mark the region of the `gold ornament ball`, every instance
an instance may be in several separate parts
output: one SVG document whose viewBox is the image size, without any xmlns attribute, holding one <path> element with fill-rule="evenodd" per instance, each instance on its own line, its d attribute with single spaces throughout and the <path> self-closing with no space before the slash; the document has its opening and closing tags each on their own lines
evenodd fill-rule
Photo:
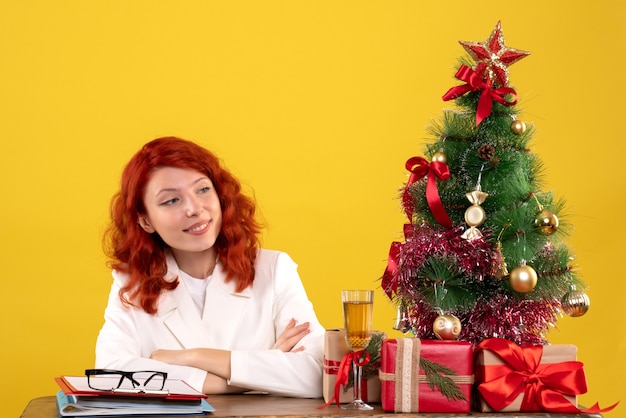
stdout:
<svg viewBox="0 0 626 418">
<path fill-rule="evenodd" d="M 460 320 L 456 316 L 449 314 L 443 314 L 436 318 L 433 324 L 433 330 L 435 334 L 439 339 L 444 340 L 455 340 L 459 335 L 461 331 L 462 327 Z"/>
<path fill-rule="evenodd" d="M 551 235 L 555 233 L 559 226 L 559 220 L 557 216 L 551 211 L 546 209 L 542 209 L 535 219 L 535 226 L 539 228 L 541 232 L 547 235 Z"/>
<path fill-rule="evenodd" d="M 509 282 L 512 288 L 517 292 L 521 293 L 525 293 L 529 292 L 534 289 L 537 283 L 537 274 L 535 270 L 531 267 L 527 265 L 521 265 L 516 267 L 510 272 L 509 277 Z"/>
<path fill-rule="evenodd" d="M 517 135 L 520 135 L 524 133 L 526 129 L 526 125 L 523 121 L 515 119 L 511 124 L 510 127 L 511 132 L 512 132 Z"/>
<path fill-rule="evenodd" d="M 436 162 L 447 163 L 447 158 L 444 152 L 440 151 L 438 152 L 436 152 L 432 157 L 432 162 Z"/>
<path fill-rule="evenodd" d="M 572 290 L 564 295 L 561 301 L 561 305 L 564 312 L 568 315 L 572 317 L 578 317 L 586 314 L 588 310 L 590 305 L 590 301 L 588 295 L 582 291 L 576 290 Z"/>
</svg>

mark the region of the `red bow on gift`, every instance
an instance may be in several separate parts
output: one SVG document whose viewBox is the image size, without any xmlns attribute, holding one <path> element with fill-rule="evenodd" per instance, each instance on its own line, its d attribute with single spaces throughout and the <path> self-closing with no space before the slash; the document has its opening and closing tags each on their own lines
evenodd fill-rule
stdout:
<svg viewBox="0 0 626 418">
<path fill-rule="evenodd" d="M 428 162 L 424 157 L 411 157 L 405 164 L 406 169 L 411 173 L 403 194 L 403 203 L 408 217 L 410 221 L 412 220 L 413 208 L 412 199 L 410 195 L 409 188 L 413 183 L 428 174 L 428 180 L 426 190 L 426 196 L 430 209 L 438 223 L 447 228 L 452 228 L 452 222 L 445 211 L 437 190 L 437 179 L 446 180 L 451 176 L 447 164 L 439 161 Z"/>
<path fill-rule="evenodd" d="M 594 413 L 611 411 L 617 404 L 601 410 L 596 402 L 592 408 L 581 410 L 564 397 L 587 393 L 587 384 L 582 362 L 568 361 L 550 364 L 540 364 L 544 347 L 540 345 L 522 348 L 509 340 L 495 338 L 486 340 L 479 344 L 477 348 L 491 351 L 503 361 L 503 365 L 485 365 L 477 366 L 484 375 L 484 382 L 479 384 L 478 390 L 487 403 L 496 411 L 501 410 L 514 401 L 523 392 L 521 411 L 539 411 L 573 413 Z"/>
<path fill-rule="evenodd" d="M 339 364 L 339 368 L 337 372 L 337 378 L 335 382 L 334 395 L 327 403 L 318 408 L 323 408 L 335 402 L 340 407 L 340 391 L 342 386 L 347 386 L 349 379 L 349 373 L 353 362 L 357 366 L 364 366 L 370 363 L 370 354 L 364 350 L 352 352 L 346 353 Z"/>
<path fill-rule="evenodd" d="M 483 90 L 480 96 L 477 108 L 476 117 L 476 127 L 482 122 L 482 120 L 491 114 L 493 103 L 494 100 L 504 106 L 511 106 L 517 103 L 517 94 L 514 89 L 507 87 L 503 87 L 492 89 L 492 81 L 489 79 L 483 81 L 482 77 L 468 66 L 462 65 L 457 72 L 455 76 L 456 78 L 466 82 L 466 84 L 450 88 L 443 96 L 444 101 L 455 99 L 471 91 Z M 514 95 L 513 100 L 506 100 L 505 97 L 508 93 Z"/>
</svg>

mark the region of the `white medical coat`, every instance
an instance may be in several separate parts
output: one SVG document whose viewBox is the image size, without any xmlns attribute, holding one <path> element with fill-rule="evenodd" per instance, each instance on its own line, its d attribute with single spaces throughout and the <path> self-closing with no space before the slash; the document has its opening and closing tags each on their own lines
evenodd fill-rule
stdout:
<svg viewBox="0 0 626 418">
<path fill-rule="evenodd" d="M 114 279 L 105 311 L 105 322 L 97 338 L 96 351 L 96 367 L 126 370 L 155 370 L 169 372 L 168 378 L 184 380 L 200 392 L 207 373 L 203 370 L 185 366 L 171 365 L 148 358 L 155 349 L 185 349 L 202 347 L 231 350 L 231 376 L 229 383 L 235 386 L 287 396 L 317 398 L 322 396 L 322 369 L 324 330 L 317 318 L 297 272 L 297 264 L 285 253 L 269 250 L 260 250 L 255 265 L 256 274 L 252 286 L 239 293 L 235 293 L 235 279 L 225 283 L 225 274 L 218 262 L 207 286 L 204 310 L 201 315 L 182 281 L 175 290 L 164 292 L 158 302 L 158 311 L 155 315 L 148 314 L 140 308 L 123 306 L 118 292 L 128 275 L 113 271 Z M 271 348 L 292 317 L 300 323 L 309 321 L 311 332 L 302 339 L 298 345 L 306 347 L 304 351 L 287 353 Z M 166 280 L 174 280 L 179 274 L 179 269 L 171 253 L 167 258 L 168 268 Z"/>
</svg>

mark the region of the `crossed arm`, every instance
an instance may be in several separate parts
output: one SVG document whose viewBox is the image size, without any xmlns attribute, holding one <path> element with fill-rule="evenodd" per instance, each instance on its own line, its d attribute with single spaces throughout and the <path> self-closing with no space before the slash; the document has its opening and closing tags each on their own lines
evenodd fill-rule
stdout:
<svg viewBox="0 0 626 418">
<path fill-rule="evenodd" d="M 239 392 L 245 391 L 247 389 L 232 386 L 227 383 L 231 376 L 231 360 L 230 351 L 226 350 L 207 348 L 191 348 L 193 349 L 170 350 L 155 350 L 149 358 L 175 365 L 188 366 L 198 368 L 208 372 L 203 385 L 203 392 L 207 394 Z M 303 346 L 295 347 L 310 331 L 308 322 L 296 325 L 296 320 L 292 318 L 272 348 L 285 352 L 296 352 L 304 350 Z"/>
</svg>

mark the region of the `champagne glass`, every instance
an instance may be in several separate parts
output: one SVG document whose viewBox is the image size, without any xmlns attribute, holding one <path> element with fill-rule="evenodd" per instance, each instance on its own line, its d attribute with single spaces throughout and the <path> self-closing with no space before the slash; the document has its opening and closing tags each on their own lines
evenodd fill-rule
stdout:
<svg viewBox="0 0 626 418">
<path fill-rule="evenodd" d="M 375 293 L 371 290 L 342 290 L 342 298 L 345 330 L 346 334 L 346 341 L 349 347 L 356 356 L 359 357 L 356 353 L 362 352 L 370 342 L 372 335 L 373 297 Z M 354 399 L 349 403 L 340 405 L 342 409 L 359 410 L 370 410 L 374 408 L 367 404 L 361 399 L 361 388 L 362 366 L 358 365 L 356 358 L 353 367 L 353 381 Z"/>
</svg>

